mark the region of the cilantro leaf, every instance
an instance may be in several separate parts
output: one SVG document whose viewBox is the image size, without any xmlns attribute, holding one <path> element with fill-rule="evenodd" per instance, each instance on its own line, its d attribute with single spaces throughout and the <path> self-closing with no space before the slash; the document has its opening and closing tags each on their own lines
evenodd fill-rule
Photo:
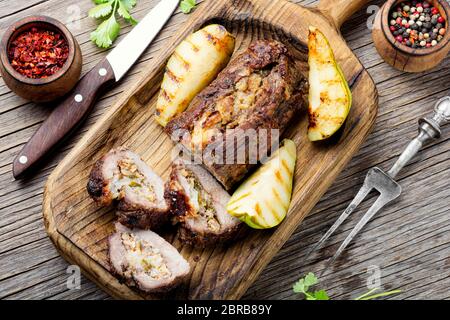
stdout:
<svg viewBox="0 0 450 320">
<path fill-rule="evenodd" d="M 183 13 L 188 14 L 195 8 L 197 4 L 196 5 L 196 0 L 183 0 L 180 4 L 180 8 Z"/>
<path fill-rule="evenodd" d="M 96 7 L 95 7 L 89 10 L 89 14 L 88 12 L 89 17 L 94 18 L 99 18 L 106 17 L 111 14 L 112 10 L 113 10 L 112 3 L 108 2 L 97 5 Z"/>
<path fill-rule="evenodd" d="M 135 7 L 137 3 L 137 0 L 120 0 L 120 1 L 124 7 L 125 7 L 127 11 L 129 11 Z"/>
<path fill-rule="evenodd" d="M 326 291 L 324 290 L 314 291 L 314 296 L 316 300 L 330 300 L 330 299 Z"/>
<path fill-rule="evenodd" d="M 318 279 L 317 278 L 313 273 L 309 272 L 304 278 L 305 286 L 307 286 L 306 291 L 310 287 L 317 284 L 318 283 Z"/>
<path fill-rule="evenodd" d="M 295 283 L 293 287 L 294 292 L 299 293 L 304 293 L 306 296 L 310 287 L 315 285 L 319 282 L 317 278 L 314 274 L 310 272 L 306 276 Z"/>
<path fill-rule="evenodd" d="M 293 291 L 296 293 L 304 293 L 306 292 L 305 288 L 304 279 L 300 279 L 295 283 L 293 287 Z"/>
<path fill-rule="evenodd" d="M 310 292 L 309 289 L 319 283 L 318 278 L 314 274 L 310 272 L 305 277 L 298 280 L 293 286 L 293 292 L 303 294 L 306 300 L 330 300 L 330 298 L 325 290 L 321 290 Z M 380 289 L 374 288 L 368 292 L 358 297 L 353 300 L 372 300 L 378 298 L 392 295 L 401 293 L 401 290 L 396 290 L 375 294 L 374 293 Z"/>
<path fill-rule="evenodd" d="M 326 291 L 322 290 L 313 292 L 309 292 L 310 287 L 314 286 L 315 285 L 319 282 L 317 278 L 314 274 L 310 272 L 305 277 L 300 279 L 294 284 L 293 289 L 294 292 L 303 294 L 305 296 L 306 300 L 328 300 L 330 299 L 327 294 Z"/>
<path fill-rule="evenodd" d="M 119 1 L 119 9 L 118 7 L 117 13 L 122 17 L 129 23 L 136 26 L 137 22 L 130 14 L 127 8 L 127 4 L 123 3 L 126 1 L 121 1 L 123 0 Z"/>
<path fill-rule="evenodd" d="M 95 31 L 91 33 L 91 40 L 98 46 L 102 48 L 109 48 L 112 44 L 114 40 L 118 37 L 120 30 L 120 26 L 115 17 L 115 15 L 111 15 L 110 19 L 103 21 Z"/>
<path fill-rule="evenodd" d="M 123 18 L 127 22 L 133 25 L 137 25 L 137 21 L 130 15 L 130 10 L 136 6 L 138 0 L 92 0 L 97 5 L 89 11 L 89 16 L 98 19 L 104 19 L 95 31 L 91 33 L 91 40 L 98 46 L 102 48 L 109 48 L 117 38 L 120 32 L 120 24 L 118 23 L 116 15 Z"/>
</svg>

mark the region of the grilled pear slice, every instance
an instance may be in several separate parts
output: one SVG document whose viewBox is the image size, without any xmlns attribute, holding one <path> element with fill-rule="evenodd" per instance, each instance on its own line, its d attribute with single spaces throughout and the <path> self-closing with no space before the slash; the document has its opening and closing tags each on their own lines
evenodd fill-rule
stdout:
<svg viewBox="0 0 450 320">
<path fill-rule="evenodd" d="M 332 136 L 341 128 L 348 116 L 352 105 L 352 94 L 341 68 L 336 61 L 333 51 L 325 35 L 315 27 L 310 27 L 309 30 L 309 83 L 310 87 L 309 92 L 309 121 L 308 136 L 310 141 L 319 141 L 324 140 Z"/>
<path fill-rule="evenodd" d="M 267 229 L 272 228 L 278 225 L 285 219 L 290 205 L 292 192 L 294 171 L 296 162 L 296 148 L 295 143 L 291 140 L 284 140 L 281 147 L 271 156 L 267 163 L 263 165 L 238 188 L 231 198 L 227 206 L 227 211 L 233 216 L 244 222 L 253 229 Z"/>
<path fill-rule="evenodd" d="M 168 62 L 157 103 L 156 110 L 156 121 L 164 127 L 171 120 L 186 109 L 197 94 L 210 84 L 217 76 L 220 71 L 227 65 L 231 57 L 235 47 L 235 38 L 223 26 L 216 24 L 206 26 L 206 27 L 190 35 L 178 46 Z"/>
</svg>

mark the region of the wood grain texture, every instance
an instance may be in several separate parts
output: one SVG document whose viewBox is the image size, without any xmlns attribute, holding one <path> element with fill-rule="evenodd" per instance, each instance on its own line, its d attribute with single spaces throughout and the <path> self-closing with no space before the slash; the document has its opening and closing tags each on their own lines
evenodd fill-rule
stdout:
<svg viewBox="0 0 450 320">
<path fill-rule="evenodd" d="M 51 238 L 63 255 L 70 261 L 81 266 L 87 276 L 93 279 L 110 294 L 116 297 L 136 299 L 142 296 L 120 284 L 108 273 L 107 238 L 112 232 L 114 216 L 111 208 L 98 208 L 89 197 L 86 191 L 88 176 L 94 162 L 110 149 L 123 145 L 143 156 L 144 160 L 162 176 L 167 177 L 171 162 L 173 144 L 154 120 L 154 107 L 166 62 L 179 42 L 202 26 L 215 22 L 223 24 L 237 39 L 237 53 L 247 48 L 252 41 L 262 38 L 275 38 L 289 46 L 295 57 L 300 70 L 307 76 L 307 46 L 308 26 L 313 25 L 318 26 L 333 44 L 333 49 L 353 92 L 353 107 L 340 139 L 322 144 L 312 144 L 306 139 L 307 119 L 304 112 L 298 115 L 289 129 L 286 136 L 294 140 L 299 150 L 290 212 L 284 223 L 273 231 L 251 231 L 242 239 L 232 244 L 204 249 L 197 249 L 182 245 L 172 233 L 166 236 L 190 263 L 193 270 L 188 280 L 170 294 L 149 296 L 148 298 L 214 299 L 235 299 L 240 298 L 313 207 L 350 159 L 358 150 L 374 124 L 378 105 L 378 96 L 373 81 L 350 50 L 330 21 L 319 13 L 285 1 L 251 0 L 209 2 L 197 11 L 182 31 L 175 35 L 175 40 L 150 64 L 141 81 L 110 110 L 83 138 L 51 175 L 46 185 L 43 208 L 47 229 Z"/>
<path fill-rule="evenodd" d="M 293 282 L 307 271 L 319 272 L 327 260 L 371 203 L 365 203 L 349 220 L 330 241 L 324 249 L 305 262 L 304 255 L 336 219 L 354 195 L 368 168 L 376 165 L 387 170 L 417 131 L 417 118 L 428 114 L 437 99 L 450 92 L 449 74 L 450 62 L 448 56 L 439 67 L 425 73 L 407 74 L 391 68 L 377 53 L 366 23 L 373 13 L 364 8 L 343 25 L 342 33 L 348 44 L 375 80 L 380 94 L 380 108 L 374 129 L 360 150 L 310 214 L 246 293 L 245 298 L 262 299 L 299 299 L 291 290 Z M 173 34 L 184 27 L 186 20 L 191 18 L 178 11 L 157 39 L 119 86 L 106 93 L 97 104 L 92 114 L 76 135 L 64 144 L 33 177 L 24 181 L 15 181 L 12 176 L 12 161 L 51 110 L 45 107 L 29 103 L 11 93 L 0 80 L 0 298 L 8 299 L 110 299 L 105 292 L 83 277 L 80 290 L 69 290 L 66 285 L 68 264 L 61 258 L 48 238 L 42 220 L 42 207 L 43 187 L 50 173 L 88 129 L 110 108 L 122 93 L 129 90 L 131 84 L 141 78 L 144 68 L 167 44 Z M 327 276 L 325 285 L 334 299 L 348 299 L 366 291 L 367 267 L 375 265 L 380 268 L 383 289 L 400 288 L 405 292 L 388 299 L 449 299 L 450 278 L 447 271 L 450 265 L 449 199 L 450 159 L 450 130 L 446 126 L 441 140 L 427 147 L 401 174 L 399 181 L 404 189 L 401 199 L 382 211 L 361 233 Z M 106 56 L 107 52 L 97 49 L 89 40 L 89 34 L 95 27 L 95 21 L 85 15 L 92 4 L 90 0 L 79 0 L 75 8 L 59 1 L 24 0 L 16 3 L 13 8 L 8 1 L 0 2 L 0 35 L 15 20 L 31 14 L 46 14 L 65 22 L 80 44 L 84 58 L 83 73 L 87 72 Z M 140 20 L 159 0 L 140 0 L 134 13 Z M 318 5 L 316 0 L 293 0 L 292 2 L 308 6 Z M 371 3 L 381 7 L 385 0 L 376 0 Z M 124 27 L 121 38 L 132 28 Z"/>
<path fill-rule="evenodd" d="M 317 6 L 319 11 L 327 17 L 335 26 L 339 31 L 343 23 L 348 20 L 348 18 L 364 6 L 369 1 L 363 0 L 355 0 L 351 1 L 343 0 L 321 0 Z"/>
</svg>

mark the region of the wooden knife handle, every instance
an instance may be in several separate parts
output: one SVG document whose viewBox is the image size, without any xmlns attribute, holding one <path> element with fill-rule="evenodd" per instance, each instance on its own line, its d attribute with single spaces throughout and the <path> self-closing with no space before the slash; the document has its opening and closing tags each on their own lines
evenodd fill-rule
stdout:
<svg viewBox="0 0 450 320">
<path fill-rule="evenodd" d="M 32 167 L 60 142 L 83 121 L 91 110 L 97 98 L 102 90 L 109 84 L 113 83 L 115 79 L 114 73 L 108 61 L 105 59 L 95 67 L 82 78 L 75 88 L 53 111 L 14 160 L 13 165 L 13 174 L 15 178 L 19 177 L 27 170 Z"/>
<path fill-rule="evenodd" d="M 343 23 L 355 13 L 369 3 L 372 0 L 320 0 L 318 7 L 319 10 L 328 17 L 330 18 L 338 30 L 340 29 Z"/>
</svg>

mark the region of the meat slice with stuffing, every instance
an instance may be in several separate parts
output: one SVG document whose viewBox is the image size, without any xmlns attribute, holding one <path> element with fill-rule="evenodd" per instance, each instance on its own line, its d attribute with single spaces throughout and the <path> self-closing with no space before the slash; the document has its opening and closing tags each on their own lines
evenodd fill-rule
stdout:
<svg viewBox="0 0 450 320">
<path fill-rule="evenodd" d="M 108 206 L 118 201 L 118 208 L 117 213 L 119 222 L 131 228 L 139 228 L 143 229 L 158 228 L 171 220 L 168 211 L 169 207 L 164 197 L 164 182 L 138 155 L 125 148 L 119 148 L 112 150 L 100 159 L 93 167 L 87 187 L 88 192 L 93 199 L 102 206 Z"/>
<path fill-rule="evenodd" d="M 183 242 L 193 245 L 204 246 L 226 241 L 232 239 L 239 231 L 241 224 L 239 220 L 229 215 L 225 208 L 230 198 L 230 196 L 216 180 L 204 169 L 198 165 L 185 164 L 182 160 L 177 160 L 172 166 L 171 174 L 166 189 L 166 197 L 170 203 L 172 213 L 181 224 L 180 231 L 180 237 Z"/>
<path fill-rule="evenodd" d="M 247 50 L 237 57 L 221 72 L 216 80 L 196 97 L 187 110 L 168 124 L 165 130 L 175 142 L 180 142 L 182 147 L 195 155 L 200 156 L 206 167 L 227 190 L 231 190 L 236 184 L 242 180 L 249 170 L 270 153 L 278 138 L 273 136 L 272 129 L 276 129 L 279 135 L 283 132 L 294 115 L 304 104 L 304 96 L 307 83 L 298 70 L 286 46 L 279 42 L 261 40 L 253 43 Z M 257 148 L 249 148 L 251 142 L 245 137 L 247 133 L 255 133 Z M 238 152 L 244 152 L 243 158 Z M 264 140 L 260 140 L 264 134 Z"/>
<path fill-rule="evenodd" d="M 116 223 L 116 233 L 109 237 L 109 255 L 111 271 L 122 281 L 129 286 L 135 287 L 144 292 L 166 292 L 178 286 L 188 275 L 190 271 L 190 265 L 173 246 L 155 233 L 149 230 L 131 230 L 118 223 Z"/>
</svg>

